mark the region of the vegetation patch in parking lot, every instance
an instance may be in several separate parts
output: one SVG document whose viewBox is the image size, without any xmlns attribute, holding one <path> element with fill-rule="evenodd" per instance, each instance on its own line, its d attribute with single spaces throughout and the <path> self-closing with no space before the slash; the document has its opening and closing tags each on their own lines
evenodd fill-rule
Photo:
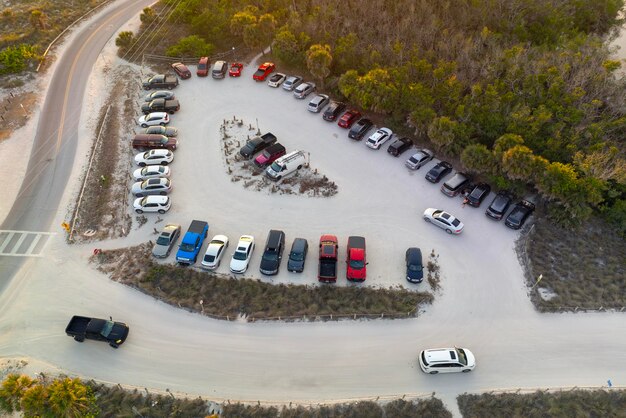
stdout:
<svg viewBox="0 0 626 418">
<path fill-rule="evenodd" d="M 626 390 L 591 390 L 574 389 L 574 390 L 554 392 L 540 391 L 528 394 L 509 393 L 497 394 L 488 393 L 480 394 L 462 394 L 457 397 L 460 412 L 465 417 L 582 417 L 596 417 L 611 418 L 624 417 L 626 409 Z"/>
<path fill-rule="evenodd" d="M 132 219 L 128 212 L 129 199 L 128 195 L 130 159 L 131 155 L 130 142 L 126 138 L 130 137 L 131 131 L 130 127 L 134 126 L 133 118 L 137 88 L 133 75 L 127 67 L 118 67 L 113 75 L 110 93 L 105 102 L 110 104 L 107 111 L 106 107 L 101 109 L 99 119 L 93 133 L 94 137 L 91 153 L 85 168 L 84 179 L 85 186 L 82 198 L 77 197 L 77 208 L 72 239 L 79 242 L 100 240 L 128 235 L 131 228 Z M 94 160 L 89 168 L 89 159 Z"/>
<path fill-rule="evenodd" d="M 253 160 L 245 160 L 239 153 L 240 148 L 244 146 L 247 140 L 257 135 L 257 129 L 250 124 L 246 124 L 242 119 L 237 119 L 234 115 L 233 119 L 224 120 L 220 129 L 222 137 L 221 146 L 227 172 L 231 177 L 231 181 L 240 182 L 244 188 L 259 191 L 266 191 L 270 193 L 303 195 L 311 197 L 329 197 L 337 194 L 338 188 L 336 184 L 316 169 L 310 167 L 303 167 L 294 174 L 276 182 L 271 181 L 264 175 L 263 170 L 254 165 Z M 287 150 L 288 153 L 294 150 Z"/>
<path fill-rule="evenodd" d="M 188 267 L 155 263 L 150 255 L 152 243 L 145 243 L 135 247 L 103 251 L 91 257 L 99 270 L 110 275 L 111 279 L 128 285 L 156 298 L 175 306 L 216 318 L 233 320 L 243 316 L 251 321 L 260 320 L 281 320 L 302 319 L 311 320 L 374 318 L 386 317 L 395 318 L 417 317 L 420 306 L 432 303 L 433 294 L 410 291 L 402 287 L 382 289 L 358 286 L 317 286 L 270 284 L 258 280 L 234 278 L 229 276 L 201 271 Z"/>
<path fill-rule="evenodd" d="M 538 310 L 545 312 L 608 309 L 621 310 L 626 308 L 626 246 L 622 238 L 607 224 L 596 219 L 588 222 L 586 226 L 574 231 L 566 231 L 543 218 L 539 218 L 528 234 L 524 234 L 518 243 L 518 250 L 522 263 L 525 267 L 532 300 Z"/>
</svg>

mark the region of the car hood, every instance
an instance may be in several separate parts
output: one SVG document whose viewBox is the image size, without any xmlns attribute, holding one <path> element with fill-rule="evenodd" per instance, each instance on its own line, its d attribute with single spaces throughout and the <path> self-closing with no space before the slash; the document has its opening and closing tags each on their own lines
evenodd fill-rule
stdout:
<svg viewBox="0 0 626 418">
<path fill-rule="evenodd" d="M 423 269 L 419 271 L 412 271 L 407 269 L 407 276 L 410 280 L 421 281 L 423 278 Z"/>
<path fill-rule="evenodd" d="M 262 259 L 260 265 L 260 269 L 263 270 L 276 270 L 278 265 L 278 261 L 276 260 L 270 260 Z"/>
<path fill-rule="evenodd" d="M 467 357 L 468 365 L 467 367 L 474 368 L 476 364 L 475 361 L 475 357 L 471 351 L 467 349 L 463 349 Z"/>
<path fill-rule="evenodd" d="M 169 246 L 159 245 L 160 244 L 155 244 L 154 248 L 153 246 L 152 254 L 155 256 L 166 256 L 169 248 Z"/>
<path fill-rule="evenodd" d="M 297 269 L 295 270 L 300 270 L 303 268 L 304 264 L 304 260 L 302 261 L 296 261 L 289 259 L 288 262 L 288 269 L 290 270 Z"/>
<path fill-rule="evenodd" d="M 120 340 L 123 342 L 126 338 L 128 334 L 128 329 L 126 326 L 119 324 L 115 324 L 112 328 L 108 338 L 111 340 L 116 341 Z"/>
<path fill-rule="evenodd" d="M 230 267 L 232 270 L 236 270 L 238 271 L 244 269 L 248 263 L 248 260 L 239 260 L 231 259 L 230 266 Z"/>
</svg>

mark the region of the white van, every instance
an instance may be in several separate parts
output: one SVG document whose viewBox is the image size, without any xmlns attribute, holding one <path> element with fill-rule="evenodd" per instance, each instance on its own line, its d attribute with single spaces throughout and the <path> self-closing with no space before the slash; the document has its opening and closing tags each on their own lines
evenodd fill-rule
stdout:
<svg viewBox="0 0 626 418">
<path fill-rule="evenodd" d="M 294 172 L 308 165 L 308 155 L 303 151 L 294 151 L 276 160 L 266 169 L 265 174 L 269 179 L 277 181 Z"/>
</svg>

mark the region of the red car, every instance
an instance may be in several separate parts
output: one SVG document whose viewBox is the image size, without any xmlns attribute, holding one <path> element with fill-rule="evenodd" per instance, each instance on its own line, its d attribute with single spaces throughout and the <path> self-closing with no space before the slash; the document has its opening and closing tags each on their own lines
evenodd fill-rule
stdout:
<svg viewBox="0 0 626 418">
<path fill-rule="evenodd" d="M 358 111 L 354 109 L 350 109 L 340 118 L 338 122 L 338 126 L 344 128 L 350 128 L 355 122 L 355 121 L 361 117 L 361 113 Z"/>
<path fill-rule="evenodd" d="M 178 62 L 176 63 L 171 64 L 171 66 L 176 74 L 182 79 L 189 79 L 191 76 L 191 72 L 185 64 Z"/>
<path fill-rule="evenodd" d="M 201 57 L 198 64 L 197 69 L 197 76 L 201 77 L 205 77 L 208 75 L 209 65 L 209 58 L 207 57 Z"/>
<path fill-rule="evenodd" d="M 243 68 L 243 64 L 238 62 L 234 62 L 236 63 L 232 63 L 229 72 L 229 76 L 234 77 L 239 77 L 241 74 Z"/>
<path fill-rule="evenodd" d="M 253 79 L 257 81 L 264 81 L 269 74 L 275 70 L 275 64 L 268 62 L 261 64 L 258 69 L 253 75 Z"/>
</svg>

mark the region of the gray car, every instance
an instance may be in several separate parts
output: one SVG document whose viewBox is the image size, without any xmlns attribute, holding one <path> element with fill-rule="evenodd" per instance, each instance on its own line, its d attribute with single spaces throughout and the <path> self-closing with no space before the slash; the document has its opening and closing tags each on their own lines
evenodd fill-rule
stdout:
<svg viewBox="0 0 626 418">
<path fill-rule="evenodd" d="M 172 187 L 170 179 L 166 178 L 152 178 L 150 179 L 134 183 L 131 190 L 134 196 L 139 197 L 147 196 L 152 195 L 166 195 L 170 192 Z"/>
<path fill-rule="evenodd" d="M 150 102 L 155 99 L 160 99 L 160 98 L 168 100 L 171 100 L 175 98 L 175 94 L 173 92 L 166 90 L 158 90 L 149 94 L 144 97 L 145 102 Z"/>
<path fill-rule="evenodd" d="M 311 82 L 305 82 L 307 83 L 302 83 L 297 86 L 293 91 L 294 96 L 298 99 L 303 99 L 307 97 L 308 95 L 316 90 L 316 86 L 315 83 Z"/>
<path fill-rule="evenodd" d="M 177 224 L 167 224 L 163 229 L 157 239 L 152 251 L 152 256 L 159 258 L 164 258 L 168 256 L 172 248 L 180 235 L 181 230 L 181 226 Z"/>
<path fill-rule="evenodd" d="M 429 150 L 425 149 L 421 149 L 416 153 L 411 156 L 405 163 L 407 167 L 413 170 L 417 170 L 428 162 L 433 159 L 434 154 Z"/>
<path fill-rule="evenodd" d="M 295 238 L 290 251 L 289 256 L 288 263 L 287 267 L 289 272 L 302 272 L 304 268 L 305 262 L 306 257 L 308 249 L 308 243 L 306 239 L 300 238 Z"/>
<path fill-rule="evenodd" d="M 282 88 L 285 90 L 289 91 L 293 91 L 298 85 L 302 83 L 303 79 L 302 77 L 298 76 L 288 76 L 284 82 L 283 81 Z"/>
</svg>

